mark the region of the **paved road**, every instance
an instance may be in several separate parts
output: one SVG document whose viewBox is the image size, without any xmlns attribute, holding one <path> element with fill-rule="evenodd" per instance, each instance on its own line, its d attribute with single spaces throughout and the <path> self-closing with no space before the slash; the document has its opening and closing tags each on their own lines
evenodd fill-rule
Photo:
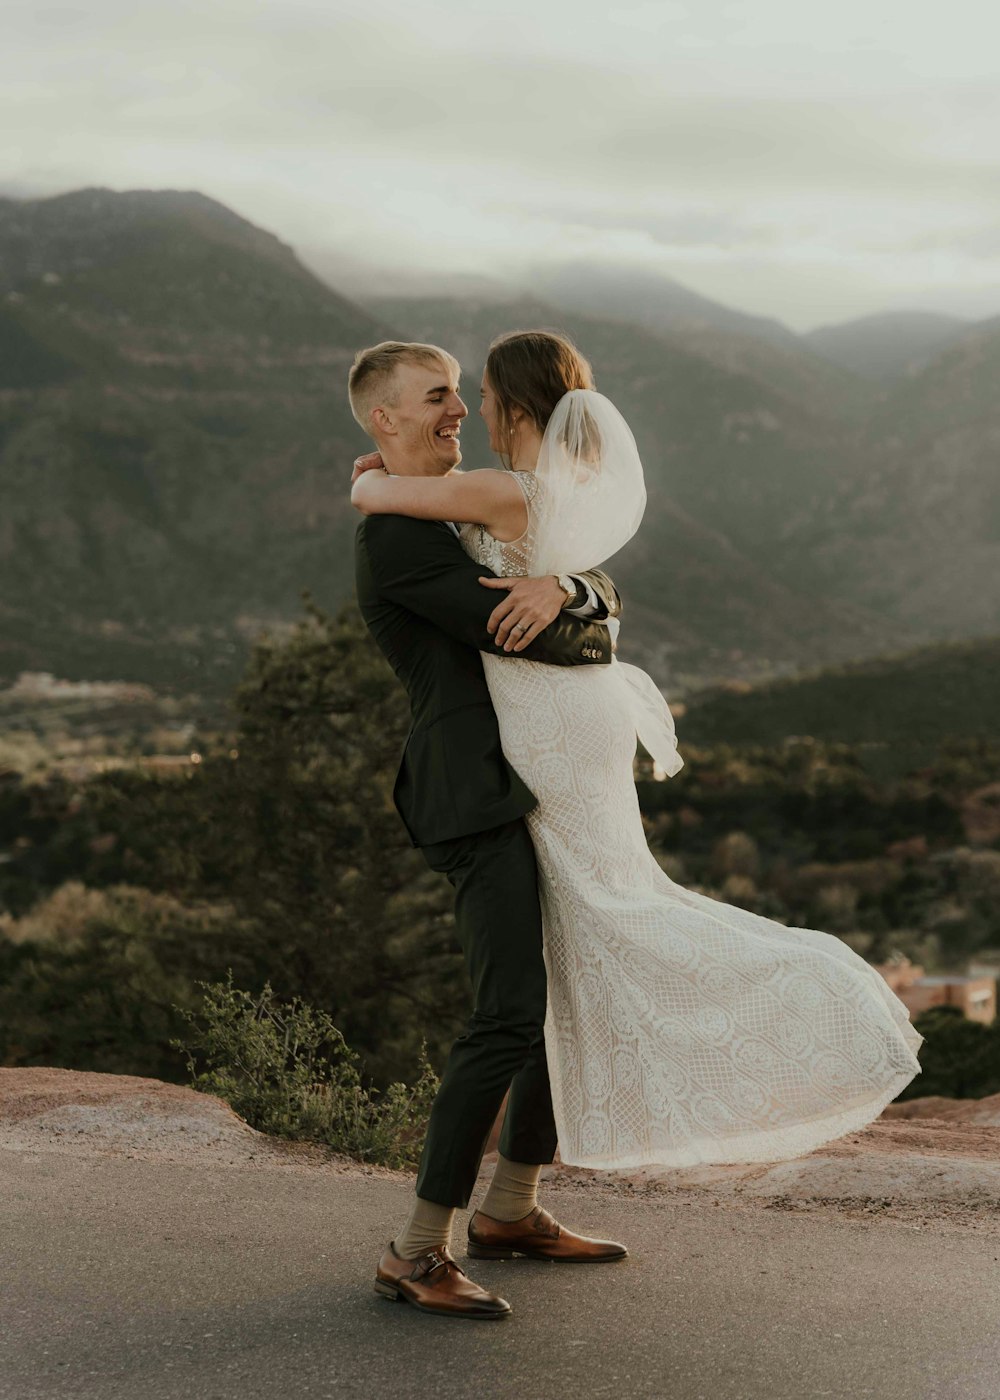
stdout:
<svg viewBox="0 0 1000 1400">
<path fill-rule="evenodd" d="M 586 1268 L 519 1262 L 479 1262 L 473 1275 L 509 1298 L 515 1315 L 500 1323 L 472 1324 L 433 1319 L 375 1296 L 369 1279 L 384 1240 L 407 1209 L 407 1185 L 384 1176 L 210 1166 L 0 1150 L 0 1397 L 4 1400 L 225 1400 L 413 1397 L 544 1400 L 554 1396 L 654 1400 L 809 1400 L 813 1397 L 890 1400 L 998 1400 L 1000 1387 L 1000 1239 L 963 1232 L 677 1200 L 624 1199 L 566 1187 L 550 1190 L 547 1201 L 568 1224 L 626 1240 L 634 1254 L 624 1264 Z"/>
</svg>

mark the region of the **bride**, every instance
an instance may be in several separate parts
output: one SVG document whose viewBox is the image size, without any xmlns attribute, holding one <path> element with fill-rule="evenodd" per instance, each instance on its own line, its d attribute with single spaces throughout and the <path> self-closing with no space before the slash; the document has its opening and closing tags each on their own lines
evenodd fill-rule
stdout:
<svg viewBox="0 0 1000 1400">
<path fill-rule="evenodd" d="M 556 668 L 521 658 L 482 655 L 506 757 L 539 801 L 526 817 L 538 858 L 549 1001 L 545 1037 L 561 1160 L 595 1169 L 773 1161 L 796 1157 L 872 1121 L 920 1070 L 915 1053 L 921 1042 L 903 1005 L 875 970 L 834 935 L 779 923 L 680 886 L 664 873 L 647 847 L 632 775 L 637 735 L 668 776 L 681 768 L 670 710 L 649 677 L 633 666 Z M 457 521 L 466 552 L 501 577 L 556 574 L 596 567 L 622 546 L 639 527 L 646 500 L 641 463 L 630 429 L 612 404 L 594 389 L 589 364 L 565 337 L 536 331 L 507 334 L 492 344 L 481 386 L 483 418 L 502 468 L 429 480 L 364 470 L 353 486 L 352 503 L 361 511 Z"/>
</svg>

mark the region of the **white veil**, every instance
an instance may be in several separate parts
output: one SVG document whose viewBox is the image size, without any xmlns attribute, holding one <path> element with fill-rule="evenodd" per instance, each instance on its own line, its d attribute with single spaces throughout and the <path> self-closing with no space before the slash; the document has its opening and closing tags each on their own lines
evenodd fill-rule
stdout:
<svg viewBox="0 0 1000 1400">
<path fill-rule="evenodd" d="M 532 507 L 531 569 L 536 575 L 586 571 L 600 566 L 636 533 L 646 507 L 646 494 L 642 466 L 635 440 L 625 420 L 609 399 L 594 390 L 578 389 L 567 392 L 558 402 L 546 426 L 535 471 L 539 487 Z M 671 776 L 684 765 L 677 751 L 673 717 L 659 689 L 643 670 L 614 660 L 614 667 L 624 684 L 624 698 L 641 742 L 662 770 Z"/>
<path fill-rule="evenodd" d="M 539 485 L 533 524 L 532 568 L 537 575 L 595 568 L 617 551 L 637 532 L 645 508 L 646 496 L 642 466 L 635 440 L 624 418 L 608 399 L 594 390 L 578 389 L 567 392 L 556 404 L 544 432 L 535 472 Z"/>
</svg>

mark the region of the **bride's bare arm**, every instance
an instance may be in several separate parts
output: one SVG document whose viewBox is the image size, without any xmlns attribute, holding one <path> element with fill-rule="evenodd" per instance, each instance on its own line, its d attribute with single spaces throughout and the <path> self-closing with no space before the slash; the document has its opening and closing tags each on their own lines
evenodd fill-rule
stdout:
<svg viewBox="0 0 1000 1400">
<path fill-rule="evenodd" d="M 351 493 L 351 504 L 364 515 L 385 514 L 402 515 L 412 518 L 482 524 L 497 539 L 517 539 L 527 529 L 527 509 L 522 492 L 509 473 L 501 470 L 485 469 L 470 473 L 453 471 L 442 477 L 390 476 L 379 470 L 366 470 L 355 480 Z"/>
</svg>

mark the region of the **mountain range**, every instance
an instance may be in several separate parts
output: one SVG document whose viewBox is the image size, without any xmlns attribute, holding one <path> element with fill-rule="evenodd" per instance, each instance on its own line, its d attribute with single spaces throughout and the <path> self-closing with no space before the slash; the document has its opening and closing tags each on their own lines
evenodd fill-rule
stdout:
<svg viewBox="0 0 1000 1400">
<path fill-rule="evenodd" d="M 869 316 L 853 321 L 821 327 L 803 335 L 802 340 L 817 353 L 848 370 L 874 379 L 891 380 L 916 371 L 952 342 L 958 339 L 969 326 L 968 322 L 941 314 L 912 311 L 899 311 Z"/>
<path fill-rule="evenodd" d="M 841 353 L 771 322 L 729 310 L 669 282 L 655 291 L 606 270 L 565 274 L 518 295 L 350 296 L 322 282 L 286 245 L 200 193 L 85 190 L 51 199 L 0 203 L 0 682 L 27 668 L 196 686 L 230 679 L 257 627 L 298 616 L 303 587 L 330 608 L 350 597 L 352 514 L 345 495 L 351 460 L 365 443 L 346 405 L 346 373 L 356 348 L 390 336 L 438 340 L 458 354 L 473 403 L 486 347 L 497 331 L 546 324 L 573 334 L 635 430 L 646 468 L 650 502 L 641 532 L 611 566 L 628 600 L 622 649 L 645 660 L 672 694 L 724 677 L 779 675 L 937 640 L 981 636 L 1000 629 L 1000 489 L 998 485 L 1000 323 L 952 326 L 921 365 Z M 490 460 L 474 413 L 463 432 L 467 466 Z M 886 328 L 856 325 L 855 345 L 886 344 Z"/>
<path fill-rule="evenodd" d="M 321 283 L 276 239 L 199 194 L 89 190 L 39 202 L 0 201 L 0 595 L 3 672 L 27 667 L 106 676 L 102 657 L 113 658 L 119 674 L 162 681 L 180 669 L 191 686 L 215 665 L 227 676 L 259 621 L 295 616 L 303 586 L 332 603 L 349 595 L 351 575 L 348 541 L 353 515 L 338 479 L 360 444 L 343 388 L 355 348 L 387 334 L 369 315 Z"/>
</svg>

